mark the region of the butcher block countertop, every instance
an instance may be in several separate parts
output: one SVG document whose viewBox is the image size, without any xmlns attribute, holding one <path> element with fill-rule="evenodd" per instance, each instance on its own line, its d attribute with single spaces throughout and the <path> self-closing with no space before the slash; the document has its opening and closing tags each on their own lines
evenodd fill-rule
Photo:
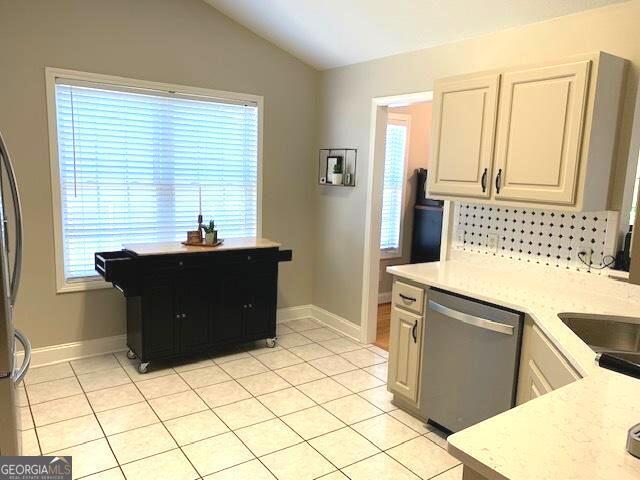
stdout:
<svg viewBox="0 0 640 480">
<path fill-rule="evenodd" d="M 127 250 L 139 256 L 166 255 L 215 252 L 222 251 L 250 249 L 271 248 L 279 248 L 281 244 L 265 238 L 257 237 L 245 237 L 237 238 L 225 239 L 221 245 L 215 247 L 199 246 L 189 246 L 185 245 L 180 242 L 159 242 L 149 243 L 127 244 L 123 245 L 123 249 Z"/>
</svg>

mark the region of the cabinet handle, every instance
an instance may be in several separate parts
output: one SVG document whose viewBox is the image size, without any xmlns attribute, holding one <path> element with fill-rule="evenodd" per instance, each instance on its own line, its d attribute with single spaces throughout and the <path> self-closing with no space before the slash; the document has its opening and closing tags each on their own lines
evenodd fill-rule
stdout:
<svg viewBox="0 0 640 480">
<path fill-rule="evenodd" d="M 176 319 L 180 319 L 180 314 L 176 314 L 175 318 L 176 316 Z"/>
<path fill-rule="evenodd" d="M 497 174 L 495 183 L 496 189 L 496 194 L 498 194 L 500 193 L 501 183 L 501 179 L 502 169 L 499 169 L 498 174 Z"/>
<path fill-rule="evenodd" d="M 247 256 L 247 260 L 249 261 L 253 258 L 250 256 L 251 255 Z"/>
<path fill-rule="evenodd" d="M 417 344 L 417 330 L 418 320 L 415 320 L 415 322 L 412 328 L 412 336 L 415 344 L 416 342 Z"/>
<path fill-rule="evenodd" d="M 487 184 L 487 178 L 488 170 L 489 169 L 485 168 L 481 179 L 482 192 L 484 193 L 486 192 Z"/>
<path fill-rule="evenodd" d="M 186 313 L 183 313 L 181 316 L 183 319 L 186 318 Z"/>
<path fill-rule="evenodd" d="M 411 297 L 403 295 L 404 294 L 399 294 L 399 295 L 403 300 L 412 302 L 416 302 L 416 298 Z"/>
<path fill-rule="evenodd" d="M 178 264 L 178 266 L 182 267 L 183 265 L 183 261 L 179 261 Z"/>
</svg>

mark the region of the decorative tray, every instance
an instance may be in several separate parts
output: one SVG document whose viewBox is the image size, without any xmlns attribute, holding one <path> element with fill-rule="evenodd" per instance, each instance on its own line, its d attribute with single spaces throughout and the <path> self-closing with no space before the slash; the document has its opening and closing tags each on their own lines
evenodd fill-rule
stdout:
<svg viewBox="0 0 640 480">
<path fill-rule="evenodd" d="M 184 241 L 180 243 L 186 246 L 193 246 L 204 247 L 213 248 L 223 244 L 224 240 L 225 239 L 218 239 L 214 244 L 210 244 L 204 243 L 204 241 L 196 243 L 192 243 Z"/>
</svg>

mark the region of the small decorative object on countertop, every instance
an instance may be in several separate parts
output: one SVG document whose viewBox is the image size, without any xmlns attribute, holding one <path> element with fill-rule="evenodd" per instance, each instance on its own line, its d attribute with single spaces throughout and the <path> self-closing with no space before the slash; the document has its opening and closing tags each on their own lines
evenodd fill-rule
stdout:
<svg viewBox="0 0 640 480">
<path fill-rule="evenodd" d="M 213 219 L 211 219 L 208 226 L 203 224 L 203 229 L 205 233 L 205 243 L 208 245 L 212 245 L 216 243 L 218 239 L 217 238 L 217 231 L 215 228 L 215 224 Z"/>
<path fill-rule="evenodd" d="M 200 244 L 202 243 L 202 235 L 200 230 L 197 230 L 193 231 L 188 231 L 187 234 L 187 241 L 183 243 L 191 245 Z"/>
</svg>

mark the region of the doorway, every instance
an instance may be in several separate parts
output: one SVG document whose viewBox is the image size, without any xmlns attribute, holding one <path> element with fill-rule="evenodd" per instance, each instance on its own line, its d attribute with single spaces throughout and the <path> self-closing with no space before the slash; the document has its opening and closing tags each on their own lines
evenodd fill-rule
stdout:
<svg viewBox="0 0 640 480">
<path fill-rule="evenodd" d="M 419 180 L 419 171 L 428 169 L 431 137 L 431 118 L 432 92 L 373 99 L 372 122 L 371 168 L 369 172 L 366 236 L 365 243 L 362 319 L 363 341 L 375 344 L 387 351 L 390 336 L 391 300 L 392 276 L 385 271 L 388 266 L 412 263 L 412 257 L 414 224 L 417 190 L 424 191 Z M 439 231 L 436 238 L 442 237 Z"/>
</svg>

